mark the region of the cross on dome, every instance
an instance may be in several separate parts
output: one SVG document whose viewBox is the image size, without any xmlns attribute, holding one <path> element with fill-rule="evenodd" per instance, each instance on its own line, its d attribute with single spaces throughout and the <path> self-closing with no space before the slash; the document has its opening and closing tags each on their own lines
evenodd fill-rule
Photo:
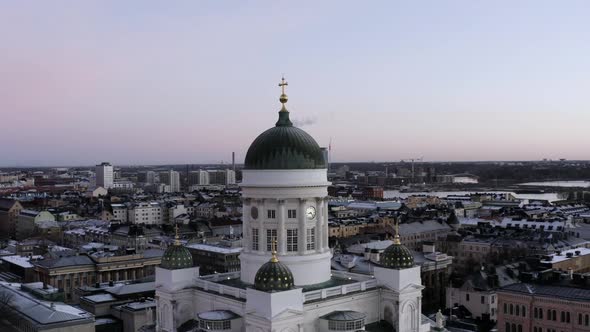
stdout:
<svg viewBox="0 0 590 332">
<path fill-rule="evenodd" d="M 280 99 L 279 99 L 282 104 L 282 109 L 280 110 L 285 112 L 287 111 L 285 105 L 285 104 L 288 100 L 288 98 L 286 94 L 285 93 L 285 87 L 289 85 L 288 84 L 283 76 L 281 80 L 281 83 L 278 84 L 279 87 L 281 87 L 281 94 Z"/>
</svg>

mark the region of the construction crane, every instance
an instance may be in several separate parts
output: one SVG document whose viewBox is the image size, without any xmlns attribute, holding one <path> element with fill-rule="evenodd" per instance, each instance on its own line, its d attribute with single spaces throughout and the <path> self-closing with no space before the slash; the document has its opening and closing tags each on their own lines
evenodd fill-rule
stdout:
<svg viewBox="0 0 590 332">
<path fill-rule="evenodd" d="M 415 164 L 413 164 L 417 161 L 423 161 L 423 157 L 419 157 L 421 158 L 413 158 L 401 159 L 401 162 L 411 162 L 411 171 L 412 183 L 414 183 L 415 177 Z"/>
</svg>

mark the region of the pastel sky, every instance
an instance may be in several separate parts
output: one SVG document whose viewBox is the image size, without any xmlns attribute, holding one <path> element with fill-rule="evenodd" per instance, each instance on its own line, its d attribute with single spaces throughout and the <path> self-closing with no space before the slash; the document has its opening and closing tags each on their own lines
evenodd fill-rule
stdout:
<svg viewBox="0 0 590 332">
<path fill-rule="evenodd" d="M 332 140 L 332 161 L 389 161 L 423 156 L 425 161 L 454 160 L 532 160 L 544 158 L 590 159 L 590 1 L 365 1 L 59 1 L 16 1 L 0 2 L 0 166 L 35 165 L 90 165 L 103 161 L 122 164 L 207 163 L 229 161 L 233 150 L 241 163 L 251 141 L 262 131 L 274 125 L 280 105 L 278 83 L 283 72 L 287 76 L 290 115 L 324 147 Z"/>
</svg>

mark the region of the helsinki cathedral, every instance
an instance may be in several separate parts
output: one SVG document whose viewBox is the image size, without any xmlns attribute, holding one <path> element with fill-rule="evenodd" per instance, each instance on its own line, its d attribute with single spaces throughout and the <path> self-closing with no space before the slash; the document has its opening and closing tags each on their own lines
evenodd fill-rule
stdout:
<svg viewBox="0 0 590 332">
<path fill-rule="evenodd" d="M 380 264 L 374 267 L 372 276 L 331 270 L 332 253 L 328 245 L 328 197 L 327 162 L 318 144 L 309 134 L 293 125 L 285 105 L 288 99 L 284 89 L 287 83 L 283 80 L 279 85 L 282 89 L 280 100 L 282 105 L 275 126 L 265 131 L 254 140 L 247 152 L 241 185 L 243 200 L 243 250 L 240 255 L 241 271 L 219 274 L 200 276 L 198 266 L 194 266 L 190 252 L 177 241 L 165 251 L 160 268 L 156 268 L 157 331 L 303 332 L 320 331 L 340 332 L 379 329 L 378 326 L 392 326 L 395 332 L 444 331 L 438 318 L 436 325 L 421 313 L 422 289 L 419 266 L 415 265 L 412 255 L 396 236 L 393 243 L 381 256 Z"/>
</svg>

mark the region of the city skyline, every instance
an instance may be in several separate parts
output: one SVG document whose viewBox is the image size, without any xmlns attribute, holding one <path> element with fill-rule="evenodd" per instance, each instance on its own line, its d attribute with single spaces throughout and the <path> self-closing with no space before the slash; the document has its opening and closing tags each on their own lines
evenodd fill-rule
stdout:
<svg viewBox="0 0 590 332">
<path fill-rule="evenodd" d="M 324 146 L 332 145 L 332 162 L 392 161 L 420 157 L 427 161 L 590 159 L 587 101 L 584 87 L 588 86 L 590 23 L 586 19 L 589 5 L 581 1 L 562 4 L 535 1 L 498 4 L 477 4 L 463 0 L 440 3 L 418 4 L 381 3 L 363 7 L 344 2 L 319 4 L 310 2 L 261 4 L 175 2 L 175 7 L 146 2 L 72 2 L 68 7 L 37 3 L 0 4 L 0 36 L 5 41 L 0 47 L 0 111 L 7 123 L 0 132 L 0 167 L 27 166 L 90 166 L 106 160 L 116 165 L 208 164 L 231 160 L 231 152 L 236 151 L 236 162 L 242 164 L 248 145 L 260 132 L 273 126 L 280 108 L 278 84 L 283 73 L 289 83 L 287 107 L 293 120 Z"/>
</svg>

